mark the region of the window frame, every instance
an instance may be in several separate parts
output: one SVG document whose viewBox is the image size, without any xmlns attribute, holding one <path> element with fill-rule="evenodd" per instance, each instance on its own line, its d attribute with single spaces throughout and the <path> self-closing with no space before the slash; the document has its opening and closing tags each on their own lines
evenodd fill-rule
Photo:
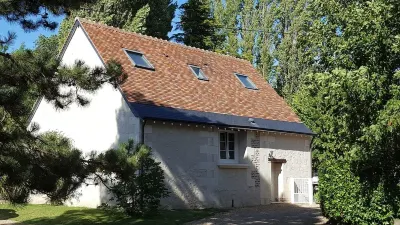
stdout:
<svg viewBox="0 0 400 225">
<path fill-rule="evenodd" d="M 249 77 L 250 76 L 244 75 L 246 74 L 237 73 L 235 72 L 234 74 L 235 76 L 244 87 L 251 90 L 258 90 L 257 86 L 255 85 Z M 248 82 L 254 87 L 248 87 L 240 80 L 239 76 L 243 76 L 247 78 Z"/>
<path fill-rule="evenodd" d="M 201 68 L 201 67 L 191 64 L 188 64 L 188 65 L 190 69 L 193 74 L 197 79 L 205 81 L 209 81 L 208 77 L 206 76 L 204 72 Z M 205 78 L 202 78 L 198 77 L 196 73 L 193 68 L 193 67 L 198 68 L 204 77 Z"/>
<path fill-rule="evenodd" d="M 221 131 L 219 132 L 218 133 L 218 158 L 220 163 L 225 164 L 237 164 L 239 163 L 238 144 L 238 136 L 236 132 L 230 131 Z M 227 149 L 225 150 L 227 153 L 227 158 L 229 154 L 229 134 L 233 134 L 234 136 L 234 159 L 221 159 L 221 154 L 220 156 L 221 148 L 221 133 L 226 133 L 227 141 L 226 139 L 227 146 L 226 144 Z"/>
<path fill-rule="evenodd" d="M 134 66 L 135 67 L 144 69 L 153 70 L 154 72 L 155 68 L 154 67 L 150 62 L 145 56 L 142 52 L 128 49 L 123 48 L 124 51 L 128 58 Z M 135 63 L 133 59 L 130 57 L 128 52 L 130 52 L 132 53 L 141 55 L 143 60 L 149 65 L 148 67 L 146 66 L 139 65 Z"/>
</svg>

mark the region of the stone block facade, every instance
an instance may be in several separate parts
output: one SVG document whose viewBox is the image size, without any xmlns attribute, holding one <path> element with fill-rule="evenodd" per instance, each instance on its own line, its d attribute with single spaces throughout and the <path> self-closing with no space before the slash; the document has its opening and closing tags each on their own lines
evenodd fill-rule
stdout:
<svg viewBox="0 0 400 225">
<path fill-rule="evenodd" d="M 278 159 L 287 161 L 281 165 L 280 186 L 281 192 L 279 201 L 288 201 L 290 197 L 290 178 L 311 178 L 311 166 L 310 137 L 306 136 L 250 131 L 234 131 L 236 139 L 238 162 L 227 166 L 219 160 L 219 133 L 224 131 L 214 127 L 206 127 L 187 124 L 177 124 L 154 121 L 146 123 L 144 131 L 144 143 L 152 148 L 154 156 L 165 171 L 166 183 L 171 192 L 170 197 L 163 200 L 163 205 L 173 208 L 195 208 L 243 206 L 250 206 L 270 203 L 277 200 L 271 197 L 273 190 L 272 163 L 271 159 Z"/>
</svg>

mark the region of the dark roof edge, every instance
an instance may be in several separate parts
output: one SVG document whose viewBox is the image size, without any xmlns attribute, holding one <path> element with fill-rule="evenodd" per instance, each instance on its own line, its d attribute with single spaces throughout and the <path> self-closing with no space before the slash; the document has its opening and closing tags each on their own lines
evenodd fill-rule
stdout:
<svg viewBox="0 0 400 225">
<path fill-rule="evenodd" d="M 62 48 L 58 56 L 59 59 L 61 60 L 64 55 L 65 52 L 67 48 L 68 47 L 71 40 L 74 35 L 77 28 L 78 26 L 79 28 L 80 24 L 79 20 L 75 20 L 74 23 L 74 24 L 68 34 L 68 36 L 64 43 Z"/>
<path fill-rule="evenodd" d="M 194 122 L 177 120 L 169 119 L 162 119 L 149 117 L 145 117 L 141 119 L 148 120 L 168 121 L 173 122 L 184 122 L 189 124 L 193 123 L 194 124 L 204 124 L 218 126 L 224 128 L 233 128 L 247 130 L 253 130 L 268 131 L 275 132 L 279 133 L 279 132 L 283 133 L 298 134 L 313 136 L 314 136 L 318 135 L 314 133 L 300 132 L 290 131 L 275 129 L 260 128 L 256 128 L 248 126 L 229 125 L 225 124 L 211 123 L 203 123 L 199 122 L 199 123 Z M 281 121 L 279 122 L 283 122 L 285 121 Z"/>
<path fill-rule="evenodd" d="M 40 97 L 38 98 L 37 98 L 33 106 L 28 119 L 26 123 L 28 123 L 25 125 L 30 126 L 28 125 L 32 122 L 34 115 L 35 115 L 38 108 L 40 104 L 44 97 Z"/>
<path fill-rule="evenodd" d="M 143 119 L 178 122 L 192 123 L 197 124 L 205 124 L 229 128 L 234 128 L 256 130 L 260 130 L 276 132 L 290 133 L 314 136 L 316 135 L 302 123 L 282 121 L 264 119 L 260 118 L 251 118 L 256 122 L 255 125 L 251 125 L 249 121 L 249 117 L 215 113 L 182 109 L 160 106 L 138 103 L 134 103 L 130 102 L 129 105 L 135 115 Z"/>
</svg>

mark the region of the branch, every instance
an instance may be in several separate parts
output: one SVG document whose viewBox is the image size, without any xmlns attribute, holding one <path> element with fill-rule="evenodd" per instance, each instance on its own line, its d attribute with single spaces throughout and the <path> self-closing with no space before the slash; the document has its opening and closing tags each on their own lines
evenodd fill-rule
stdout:
<svg viewBox="0 0 400 225">
<path fill-rule="evenodd" d="M 3 112 L 3 116 L 1 117 L 3 117 L 0 121 L 1 124 L 5 119 L 6 117 L 6 112 L 4 110 Z"/>
<path fill-rule="evenodd" d="M 94 174 L 101 182 L 108 190 L 112 190 L 112 188 L 107 185 L 106 182 L 99 174 L 95 173 Z"/>
<path fill-rule="evenodd" d="M 10 60 L 14 63 L 15 63 L 15 61 L 12 57 L 11 54 L 2 52 L 0 52 L 0 56 L 1 56 Z"/>
</svg>

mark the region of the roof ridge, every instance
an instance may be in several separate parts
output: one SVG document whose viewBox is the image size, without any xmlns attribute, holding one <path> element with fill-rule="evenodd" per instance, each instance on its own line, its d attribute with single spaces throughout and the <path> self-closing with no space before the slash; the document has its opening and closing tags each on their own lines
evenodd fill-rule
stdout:
<svg viewBox="0 0 400 225">
<path fill-rule="evenodd" d="M 199 48 L 190 46 L 184 44 L 173 42 L 155 37 L 134 32 L 130 31 L 127 31 L 120 28 L 103 24 L 99 22 L 93 21 L 85 18 L 77 17 L 74 19 L 76 20 L 103 27 L 109 29 L 115 30 L 122 33 L 132 34 L 138 36 L 148 39 L 156 41 L 173 45 L 181 47 L 198 51 L 203 52 L 215 54 L 220 56 L 232 58 L 233 59 L 250 63 L 249 61 L 244 59 L 238 58 L 234 56 L 224 54 L 212 51 Z"/>
</svg>

